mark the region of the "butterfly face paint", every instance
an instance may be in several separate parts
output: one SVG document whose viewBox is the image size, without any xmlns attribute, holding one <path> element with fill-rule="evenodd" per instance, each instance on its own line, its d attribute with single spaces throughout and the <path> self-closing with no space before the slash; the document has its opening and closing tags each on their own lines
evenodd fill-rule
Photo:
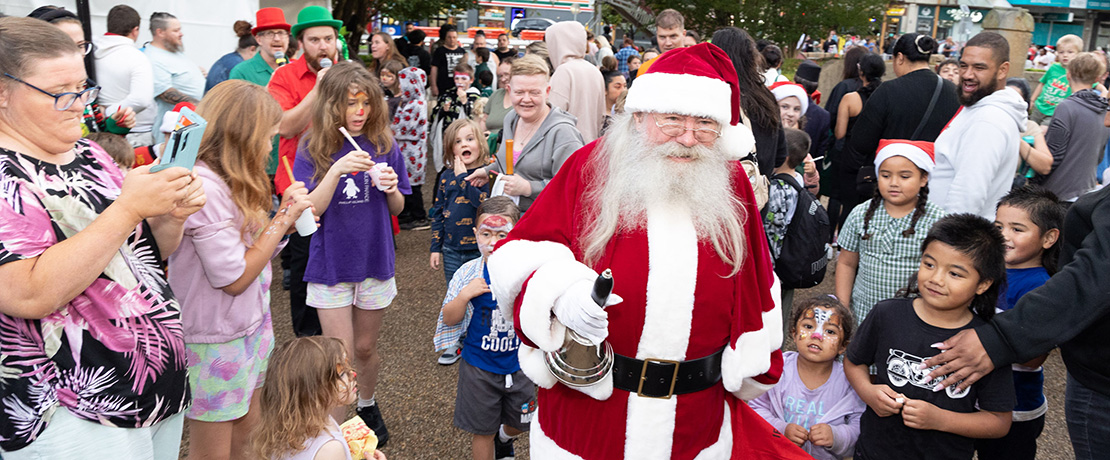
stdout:
<svg viewBox="0 0 1110 460">
<path fill-rule="evenodd" d="M 493 250 L 496 243 L 507 236 L 513 227 L 512 222 L 503 215 L 484 214 L 479 216 L 480 220 L 475 232 L 478 246 L 483 256 L 488 256 Z"/>
</svg>

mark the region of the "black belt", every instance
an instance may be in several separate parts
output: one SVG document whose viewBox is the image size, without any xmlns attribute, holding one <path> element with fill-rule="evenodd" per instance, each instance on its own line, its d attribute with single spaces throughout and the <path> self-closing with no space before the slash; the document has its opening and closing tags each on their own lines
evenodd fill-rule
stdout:
<svg viewBox="0 0 1110 460">
<path fill-rule="evenodd" d="M 643 397 L 669 399 L 672 395 L 692 393 L 710 388 L 721 379 L 722 349 L 706 357 L 682 362 L 650 358 L 642 360 L 615 354 L 612 372 L 614 388 L 632 392 Z"/>
</svg>

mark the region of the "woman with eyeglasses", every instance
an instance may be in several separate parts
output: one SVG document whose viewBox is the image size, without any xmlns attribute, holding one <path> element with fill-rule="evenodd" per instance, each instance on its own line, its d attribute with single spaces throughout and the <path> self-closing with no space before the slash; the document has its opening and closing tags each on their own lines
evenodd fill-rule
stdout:
<svg viewBox="0 0 1110 460">
<path fill-rule="evenodd" d="M 466 178 L 474 185 L 481 186 L 487 182 L 489 171 L 497 171 L 504 183 L 504 194 L 516 199 L 521 210 L 526 211 L 542 190 L 572 153 L 584 146 L 583 138 L 576 126 L 576 118 L 561 109 L 551 106 L 548 101 L 550 91 L 549 68 L 545 60 L 537 55 L 529 54 L 512 62 L 507 95 L 513 108 L 504 118 L 502 140 L 496 154 L 496 164 L 479 169 Z M 512 151 L 506 151 L 506 140 L 513 140 Z"/>
<path fill-rule="evenodd" d="M 177 459 L 182 429 L 182 412 L 189 402 L 185 350 L 178 304 L 167 284 L 163 260 L 178 248 L 186 218 L 206 203 L 200 179 L 185 168 L 170 168 L 153 174 L 148 166 L 136 167 L 125 177 L 105 151 L 83 139 L 79 122 L 85 104 L 98 93 L 88 82 L 81 49 L 60 29 L 34 18 L 0 18 L 0 192 L 0 368 L 4 369 L 0 397 L 0 452 L 6 460 L 37 458 L 134 458 Z"/>
<path fill-rule="evenodd" d="M 94 93 L 84 105 L 85 109 L 82 116 L 83 132 L 83 137 L 92 132 L 106 132 L 114 134 L 125 135 L 135 126 L 136 120 L 134 110 L 129 107 L 111 107 L 109 114 L 97 101 Z M 86 40 L 80 19 L 73 13 L 63 8 L 48 6 L 36 8 L 28 17 L 42 20 L 52 24 L 66 33 L 81 50 L 84 56 L 90 56 L 95 50 L 94 43 Z M 98 87 L 92 80 L 92 59 L 85 59 L 86 71 L 89 75 L 88 87 Z"/>
</svg>

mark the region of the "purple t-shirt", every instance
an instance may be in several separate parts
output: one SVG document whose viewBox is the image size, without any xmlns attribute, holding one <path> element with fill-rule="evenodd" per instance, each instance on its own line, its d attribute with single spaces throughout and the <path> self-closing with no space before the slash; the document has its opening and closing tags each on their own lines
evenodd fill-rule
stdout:
<svg viewBox="0 0 1110 460">
<path fill-rule="evenodd" d="M 332 285 L 344 282 L 361 282 L 369 278 L 387 280 L 395 276 L 395 257 L 392 236 L 392 226 L 385 193 L 374 187 L 368 172 L 341 175 L 328 208 L 320 217 L 320 227 L 311 240 L 308 263 L 304 278 L 305 282 Z M 389 151 L 379 155 L 372 143 L 360 135 L 355 139 L 364 151 L 369 152 L 374 162 L 385 162 L 396 171 L 402 172 L 398 176 L 398 188 L 405 196 L 411 193 L 403 158 L 395 143 Z M 306 146 L 303 142 L 297 151 L 293 169 L 295 179 L 304 182 L 311 192 L 317 185 L 313 179 L 316 169 L 309 156 Z M 345 141 L 339 151 L 332 156 L 332 160 L 338 160 L 354 149 Z"/>
<path fill-rule="evenodd" d="M 808 430 L 814 425 L 823 423 L 829 425 L 833 432 L 833 446 L 829 448 L 816 446 L 807 441 L 801 448 L 818 460 L 843 458 L 851 456 L 860 431 L 859 424 L 865 405 L 850 385 L 843 371 L 843 364 L 838 361 L 833 362 L 833 369 L 827 381 L 816 389 L 810 390 L 802 381 L 797 370 L 797 352 L 787 352 L 783 354 L 784 361 L 782 379 L 768 392 L 749 402 L 750 406 L 770 424 L 780 431 L 784 431 L 787 424 L 791 423 L 799 425 Z"/>
</svg>

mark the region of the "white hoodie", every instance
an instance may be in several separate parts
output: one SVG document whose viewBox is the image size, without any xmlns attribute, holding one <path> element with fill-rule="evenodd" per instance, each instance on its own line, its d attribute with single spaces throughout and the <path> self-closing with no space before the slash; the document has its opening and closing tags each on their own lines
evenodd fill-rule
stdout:
<svg viewBox="0 0 1110 460">
<path fill-rule="evenodd" d="M 1002 88 L 971 106 L 964 106 L 935 141 L 936 166 L 929 180 L 929 200 L 940 206 L 948 213 L 974 213 L 993 221 L 997 203 L 1011 188 L 1020 157 L 1019 152 L 1020 133 L 1026 124 L 1027 104 L 1017 92 Z"/>
<path fill-rule="evenodd" d="M 97 74 L 97 84 L 102 87 L 99 98 L 100 105 L 107 108 L 118 104 L 125 107 L 130 107 L 137 113 L 136 125 L 132 132 L 150 132 L 155 116 L 153 93 L 153 76 L 151 64 L 145 54 L 136 47 L 134 41 L 124 36 L 107 34 L 96 38 L 95 62 Z"/>
</svg>

